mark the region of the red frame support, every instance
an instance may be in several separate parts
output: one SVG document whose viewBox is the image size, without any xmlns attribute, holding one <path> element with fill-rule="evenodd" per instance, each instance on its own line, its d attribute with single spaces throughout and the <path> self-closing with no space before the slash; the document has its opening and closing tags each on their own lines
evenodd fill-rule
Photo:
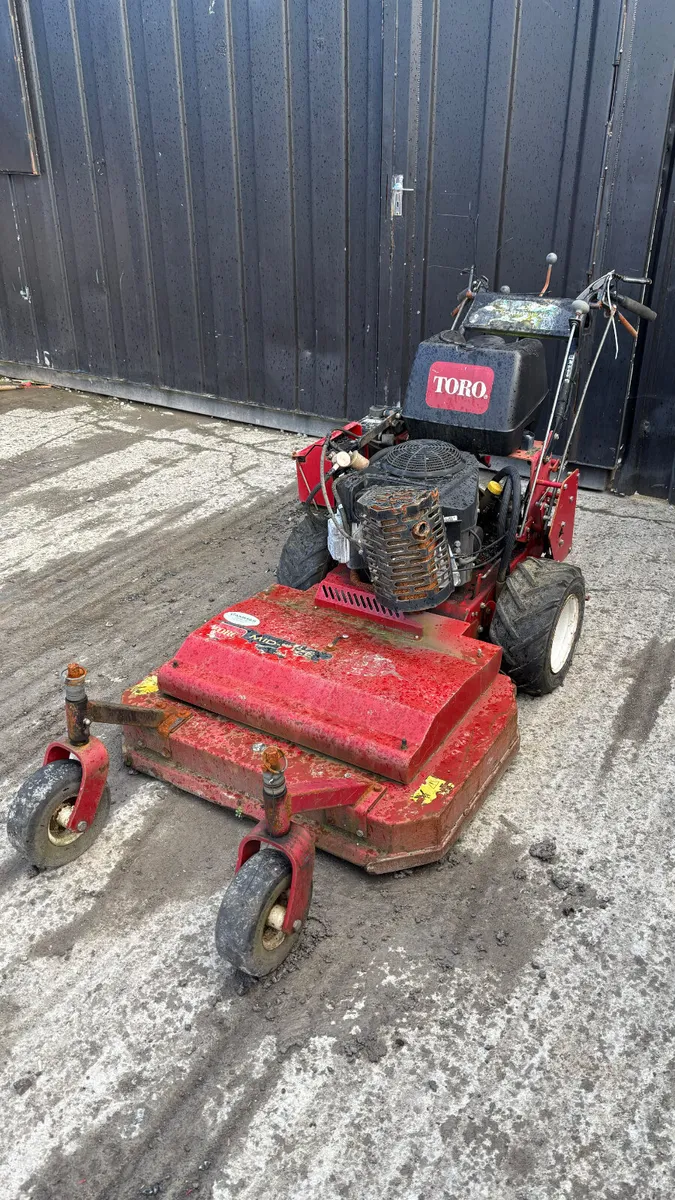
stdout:
<svg viewBox="0 0 675 1200">
<path fill-rule="evenodd" d="M 576 511 L 576 506 L 579 482 L 579 470 L 575 469 L 563 482 L 559 491 L 549 530 L 549 540 L 552 557 L 557 561 L 561 561 L 568 555 L 572 545 Z"/>
<path fill-rule="evenodd" d="M 293 456 L 296 466 L 298 493 L 301 502 L 306 501 L 311 491 L 319 482 L 320 474 L 319 470 L 322 445 L 325 439 L 321 438 L 301 450 L 294 452 Z M 362 432 L 362 427 L 359 421 L 347 422 L 344 428 L 355 435 L 360 436 Z M 314 502 L 319 506 L 325 507 L 323 496 L 319 489 L 314 498 Z M 330 503 L 334 503 L 331 480 L 327 479 L 326 488 Z M 332 465 L 329 460 L 325 468 L 327 472 Z"/>
<path fill-rule="evenodd" d="M 55 761 L 73 758 L 79 760 L 82 770 L 82 777 L 79 792 L 66 828 L 76 831 L 79 824 L 84 820 L 88 826 L 92 823 L 107 781 L 109 765 L 109 757 L 107 749 L 101 741 L 92 735 L 86 744 L 75 746 L 66 741 L 54 741 L 48 746 L 43 759 L 43 766 Z"/>
<path fill-rule="evenodd" d="M 282 928 L 285 934 L 293 933 L 295 924 L 306 916 L 311 897 L 315 852 L 316 831 L 292 820 L 292 814 L 316 809 L 316 796 L 292 795 L 284 790 L 282 802 L 284 811 L 280 821 L 280 804 L 265 793 L 265 784 L 263 790 L 265 816 L 240 843 L 235 873 L 240 870 L 244 863 L 261 849 L 262 844 L 270 845 L 285 855 L 291 865 L 292 877 L 285 917 Z M 384 791 L 384 785 L 357 783 L 356 787 L 336 788 L 321 799 L 323 808 L 352 807 L 356 812 L 361 804 L 365 812 Z M 273 745 L 264 752 L 263 765 L 267 770 L 282 771 L 286 766 L 285 754 Z M 279 832 L 273 833 L 275 824 L 279 824 Z M 282 818 L 287 814 L 288 825 Z"/>
</svg>

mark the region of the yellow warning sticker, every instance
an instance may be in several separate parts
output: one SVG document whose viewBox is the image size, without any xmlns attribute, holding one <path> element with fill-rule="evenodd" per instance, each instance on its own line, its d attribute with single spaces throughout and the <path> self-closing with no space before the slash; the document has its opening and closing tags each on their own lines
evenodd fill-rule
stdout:
<svg viewBox="0 0 675 1200">
<path fill-rule="evenodd" d="M 157 675 L 149 675 L 131 689 L 131 695 L 146 695 L 158 692 L 158 684 Z"/>
<path fill-rule="evenodd" d="M 416 802 L 420 802 L 424 805 L 432 803 L 444 788 L 454 788 L 455 785 L 437 777 L 429 776 L 425 781 L 412 795 L 411 799 Z"/>
</svg>

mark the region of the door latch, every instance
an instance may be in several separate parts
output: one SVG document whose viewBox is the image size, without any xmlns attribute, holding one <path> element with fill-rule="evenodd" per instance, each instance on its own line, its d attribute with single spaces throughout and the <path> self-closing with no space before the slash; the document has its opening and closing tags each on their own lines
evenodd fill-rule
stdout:
<svg viewBox="0 0 675 1200">
<path fill-rule="evenodd" d="M 403 192 L 413 192 L 415 188 L 405 188 L 403 185 L 403 174 L 396 174 L 392 176 L 391 193 L 391 217 L 399 217 L 403 215 L 402 199 Z"/>
</svg>

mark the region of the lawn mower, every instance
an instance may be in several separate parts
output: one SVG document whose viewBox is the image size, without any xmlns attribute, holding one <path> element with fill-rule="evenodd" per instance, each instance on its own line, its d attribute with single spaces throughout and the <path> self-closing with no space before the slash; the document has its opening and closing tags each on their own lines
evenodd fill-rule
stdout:
<svg viewBox="0 0 675 1200">
<path fill-rule="evenodd" d="M 472 274 L 458 301 L 451 328 L 419 344 L 402 406 L 374 408 L 295 454 L 302 515 L 282 549 L 275 585 L 212 618 L 188 636 L 175 654 L 112 705 L 88 698 L 85 668 L 71 662 L 65 673 L 66 738 L 49 744 L 42 767 L 23 784 L 9 809 L 8 834 L 13 846 L 39 868 L 61 866 L 85 852 L 102 829 L 109 807 L 107 750 L 90 731 L 95 722 L 121 724 L 126 765 L 257 821 L 241 842 L 235 873 L 221 904 L 216 930 L 218 952 L 241 970 L 257 978 L 277 969 L 296 943 L 308 915 L 316 846 L 374 873 L 398 871 L 441 859 L 519 747 L 515 688 L 541 695 L 560 687 L 572 661 L 584 614 L 585 586 L 580 569 L 565 562 L 572 544 L 579 472 L 567 468 L 569 453 L 595 366 L 617 318 L 634 334 L 619 305 L 648 320 L 654 311 L 616 291 L 622 276 L 610 270 L 572 300 L 547 295 L 554 255 L 549 255 L 545 287 L 539 296 L 494 292 Z M 549 391 L 544 346 L 544 339 L 561 338 L 565 349 L 541 440 L 533 432 Z M 600 338 L 589 338 L 594 317 L 606 320 Z"/>
</svg>

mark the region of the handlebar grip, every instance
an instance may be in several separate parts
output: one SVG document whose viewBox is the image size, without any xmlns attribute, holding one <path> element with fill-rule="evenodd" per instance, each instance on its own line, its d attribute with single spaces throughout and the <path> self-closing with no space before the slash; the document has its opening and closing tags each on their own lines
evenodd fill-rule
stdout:
<svg viewBox="0 0 675 1200">
<path fill-rule="evenodd" d="M 639 317 L 649 321 L 653 321 L 657 319 L 657 313 L 652 309 L 629 297 L 624 296 L 617 293 L 614 298 L 619 305 L 635 314 Z"/>
</svg>

